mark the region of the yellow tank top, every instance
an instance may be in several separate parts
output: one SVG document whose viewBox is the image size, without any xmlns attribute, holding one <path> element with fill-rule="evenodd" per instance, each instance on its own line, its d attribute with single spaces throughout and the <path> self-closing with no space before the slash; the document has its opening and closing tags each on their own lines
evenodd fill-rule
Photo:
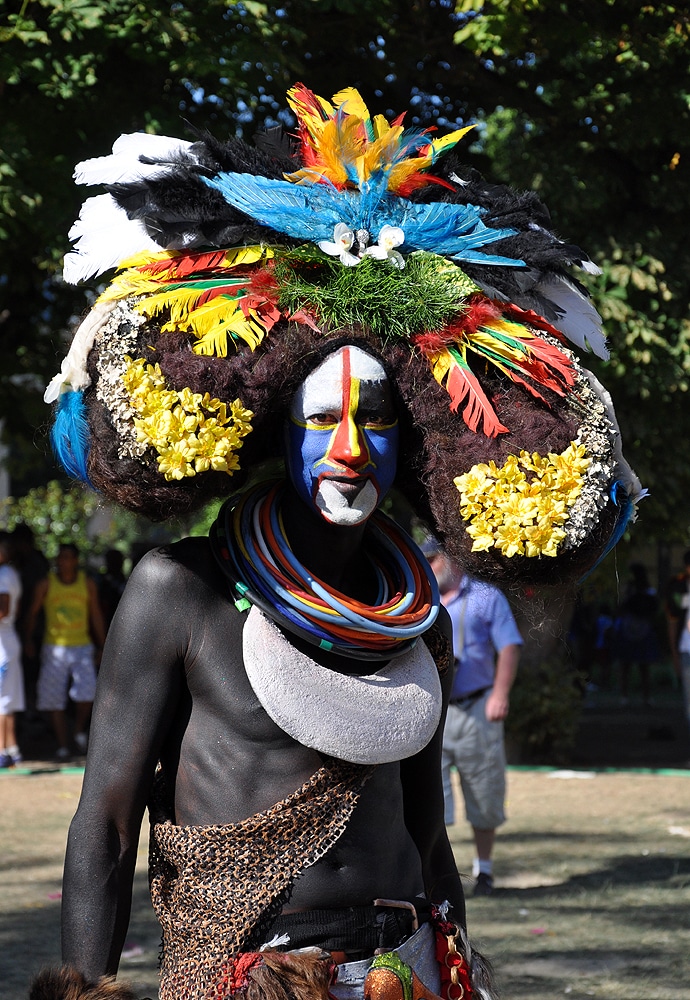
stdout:
<svg viewBox="0 0 690 1000">
<path fill-rule="evenodd" d="M 72 647 L 90 644 L 88 607 L 89 603 L 86 575 L 80 570 L 74 583 L 64 585 L 55 574 L 50 572 L 47 595 L 44 606 L 46 618 L 45 642 L 54 645 Z"/>
</svg>

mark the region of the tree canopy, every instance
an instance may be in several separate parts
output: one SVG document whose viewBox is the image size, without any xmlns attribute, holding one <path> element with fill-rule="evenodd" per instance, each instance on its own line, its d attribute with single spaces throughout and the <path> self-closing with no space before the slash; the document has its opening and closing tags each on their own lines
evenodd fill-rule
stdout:
<svg viewBox="0 0 690 1000">
<path fill-rule="evenodd" d="M 616 0 L 526 0 L 428 0 L 287 0 L 279 5 L 211 0 L 202 4 L 133 0 L 0 0 L 0 413 L 11 448 L 11 472 L 32 486 L 47 468 L 42 387 L 59 365 L 68 327 L 89 303 L 89 294 L 64 284 L 60 277 L 68 230 L 86 193 L 72 185 L 71 174 L 77 160 L 106 153 L 119 133 L 141 130 L 184 136 L 188 128 L 209 129 L 218 137 L 237 132 L 249 137 L 263 122 L 291 124 L 284 91 L 298 79 L 327 98 L 347 84 L 359 87 L 373 111 L 391 114 L 410 108 L 406 122 L 448 128 L 460 122 L 478 124 L 464 144 L 467 160 L 490 178 L 537 190 L 551 210 L 556 231 L 585 248 L 603 270 L 590 287 L 609 333 L 612 361 L 597 370 L 615 399 L 628 456 L 652 494 L 642 513 L 651 530 L 684 540 L 689 526 L 684 499 L 690 487 L 688 385 L 690 374 L 690 252 L 686 237 L 690 192 L 690 79 L 687 71 L 690 18 L 684 5 Z"/>
</svg>

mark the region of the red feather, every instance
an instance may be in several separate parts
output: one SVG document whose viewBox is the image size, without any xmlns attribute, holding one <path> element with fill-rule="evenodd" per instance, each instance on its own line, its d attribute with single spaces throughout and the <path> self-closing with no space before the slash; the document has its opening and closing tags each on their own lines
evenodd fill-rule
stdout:
<svg viewBox="0 0 690 1000">
<path fill-rule="evenodd" d="M 457 343 L 461 335 L 461 331 L 453 330 L 449 327 L 445 327 L 443 330 L 418 334 L 412 337 L 413 343 L 418 346 L 422 353 L 426 356 L 432 355 L 438 353 L 451 344 Z"/>
<path fill-rule="evenodd" d="M 483 432 L 490 437 L 494 437 L 501 433 L 508 433 L 508 428 L 501 424 L 494 410 L 486 396 L 478 380 L 470 369 L 455 365 L 449 372 L 446 382 L 446 389 L 451 397 L 451 410 L 455 413 L 466 398 L 467 402 L 462 414 L 464 421 L 471 430 L 476 433 L 478 429 L 480 421 L 483 420 Z"/>
<path fill-rule="evenodd" d="M 399 185 L 396 194 L 402 197 L 408 197 L 411 192 L 415 190 L 431 183 L 435 183 L 448 189 L 454 191 L 455 186 L 443 178 L 426 174 L 417 173 L 412 175 L 404 182 Z"/>
<path fill-rule="evenodd" d="M 236 285 L 228 286 L 221 286 L 204 290 L 197 301 L 196 306 L 197 307 L 208 301 L 210 301 L 216 297 L 224 295 L 234 298 L 238 297 L 237 292 L 248 286 L 245 284 L 241 286 Z"/>
<path fill-rule="evenodd" d="M 567 387 L 575 384 L 575 376 L 571 360 L 555 346 L 537 337 L 536 337 L 528 341 L 527 346 L 531 355 L 530 364 L 538 365 L 541 370 L 547 369 L 558 374 Z"/>
<path fill-rule="evenodd" d="M 515 319 L 517 321 L 549 333 L 563 343 L 566 343 L 566 339 L 563 333 L 549 323 L 544 317 L 532 310 L 524 310 L 512 303 L 505 303 L 503 307 L 503 311 L 505 315 Z"/>
<path fill-rule="evenodd" d="M 204 271 L 223 269 L 226 251 L 221 249 L 216 251 L 188 254 L 182 254 L 171 258 L 153 261 L 137 268 L 141 272 L 153 275 L 165 273 L 166 280 L 174 280 L 180 278 L 185 278 L 192 274 Z"/>
<path fill-rule="evenodd" d="M 473 295 L 467 301 L 465 309 L 451 325 L 457 333 L 469 337 L 481 327 L 491 327 L 492 323 L 499 322 L 503 319 L 505 311 L 501 305 L 481 295 Z"/>
</svg>

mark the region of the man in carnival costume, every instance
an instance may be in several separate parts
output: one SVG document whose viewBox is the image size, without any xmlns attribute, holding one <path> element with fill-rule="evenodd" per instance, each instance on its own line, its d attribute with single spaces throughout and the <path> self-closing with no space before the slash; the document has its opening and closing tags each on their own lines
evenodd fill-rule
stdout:
<svg viewBox="0 0 690 1000">
<path fill-rule="evenodd" d="M 564 342 L 605 353 L 598 317 L 567 268 L 593 266 L 582 252 L 553 236 L 542 204 L 463 172 L 453 148 L 467 129 L 439 139 L 370 114 L 357 92 L 348 88 L 326 102 L 298 83 L 287 96 L 299 122 L 296 139 L 266 132 L 252 149 L 239 140 L 190 142 L 142 135 L 121 137 L 111 156 L 80 164 L 76 179 L 108 188 L 84 204 L 66 267 L 67 280 L 79 280 L 118 266 L 118 273 L 86 318 L 45 398 L 57 402 L 52 442 L 69 472 L 124 506 L 158 519 L 229 494 L 208 539 L 187 539 L 146 555 L 132 575 L 110 629 L 101 669 L 82 796 L 69 833 L 63 900 L 64 968 L 44 976 L 34 996 L 61 996 L 115 973 L 126 932 L 140 823 L 147 803 L 151 814 L 150 876 L 153 902 L 163 928 L 160 998 L 288 997 L 493 997 L 485 964 L 468 943 L 461 886 L 444 827 L 439 755 L 452 663 L 449 627 L 432 574 L 414 542 L 377 509 L 393 484 L 465 569 L 505 585 L 573 578 L 588 569 L 614 543 L 632 514 L 640 486 L 623 458 L 610 400 Z"/>
</svg>

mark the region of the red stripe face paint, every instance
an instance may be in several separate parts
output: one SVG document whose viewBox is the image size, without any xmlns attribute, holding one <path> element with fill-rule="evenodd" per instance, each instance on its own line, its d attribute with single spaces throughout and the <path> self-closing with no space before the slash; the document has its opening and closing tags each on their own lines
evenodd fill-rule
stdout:
<svg viewBox="0 0 690 1000">
<path fill-rule="evenodd" d="M 359 347 L 347 345 L 326 358 L 305 380 L 293 399 L 288 426 L 288 471 L 293 484 L 304 501 L 316 506 L 325 519 L 338 524 L 359 524 L 371 515 L 392 485 L 397 467 L 398 423 L 393 405 L 389 381 L 380 362 Z"/>
</svg>

